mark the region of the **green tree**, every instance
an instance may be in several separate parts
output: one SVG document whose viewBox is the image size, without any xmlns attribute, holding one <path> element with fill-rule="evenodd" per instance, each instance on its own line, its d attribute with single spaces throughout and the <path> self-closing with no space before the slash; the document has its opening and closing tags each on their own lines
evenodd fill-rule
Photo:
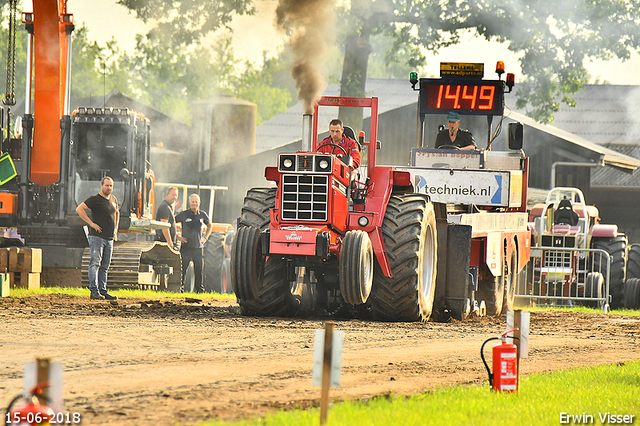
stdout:
<svg viewBox="0 0 640 426">
<path fill-rule="evenodd" d="M 571 95 L 580 90 L 590 79 L 583 62 L 590 58 L 609 59 L 614 58 L 627 59 L 631 51 L 640 49 L 640 40 L 637 36 L 637 27 L 640 22 L 640 3 L 636 0 L 606 0 L 602 1 L 576 0 L 557 2 L 500 0 L 422 1 L 402 0 L 352 0 L 350 12 L 353 31 L 347 39 L 342 86 L 343 95 L 363 95 L 367 60 L 371 51 L 369 40 L 373 34 L 382 33 L 394 39 L 393 51 L 408 55 L 408 64 L 418 65 L 425 62 L 424 50 L 435 52 L 442 48 L 459 42 L 461 35 L 471 31 L 488 40 L 508 43 L 508 49 L 521 54 L 520 64 L 525 78 L 518 87 L 518 108 L 526 108 L 529 115 L 541 122 L 550 122 L 559 107 L 559 100 L 572 105 Z"/>
<path fill-rule="evenodd" d="M 273 87 L 273 78 L 269 64 L 265 57 L 264 61 L 265 65 L 260 70 L 253 64 L 248 61 L 245 65 L 245 70 L 237 77 L 233 79 L 234 88 L 234 93 L 236 97 L 255 103 L 257 106 L 257 125 L 279 113 L 287 109 L 291 101 L 291 96 L 289 91 L 285 88 Z"/>
<path fill-rule="evenodd" d="M 412 68 L 425 63 L 425 51 L 437 53 L 439 49 L 459 43 L 462 35 L 471 32 L 490 41 L 506 42 L 510 50 L 519 54 L 524 80 L 517 85 L 518 107 L 527 109 L 529 115 L 542 122 L 551 122 L 561 102 L 572 104 L 571 96 L 587 83 L 590 77 L 583 63 L 589 59 L 627 59 L 632 51 L 640 50 L 640 40 L 637 29 L 640 22 L 640 0 L 569 0 L 558 2 L 510 0 L 352 0 L 341 13 L 346 14 L 347 30 L 340 38 L 345 48 L 341 84 L 341 94 L 347 96 L 363 96 L 374 37 L 382 35 L 394 41 L 386 59 L 388 63 L 401 62 Z M 192 29 L 175 39 L 181 42 L 193 41 L 228 22 L 228 14 L 197 13 L 203 8 L 204 0 L 174 1 L 158 0 L 120 0 L 120 3 L 135 11 L 142 18 L 159 17 L 171 11 L 180 11 L 179 17 L 170 22 Z M 243 10 L 250 11 L 249 0 L 242 2 Z"/>
<path fill-rule="evenodd" d="M 10 86 L 6 84 L 8 79 L 13 79 L 14 83 L 14 94 L 18 99 L 24 92 L 24 84 L 26 68 L 25 69 L 26 59 L 26 33 L 22 30 L 23 26 L 19 23 L 20 19 L 19 13 L 20 5 L 18 4 L 16 16 L 17 24 L 15 39 L 15 67 L 12 73 L 7 69 L 7 65 L 9 34 L 9 19 L 10 13 L 8 0 L 0 0 L 0 30 L 0 69 L 6 83 L 2 85 L 3 101 Z"/>
<path fill-rule="evenodd" d="M 84 97 L 92 95 L 105 94 L 110 93 L 112 88 L 110 85 L 107 90 L 104 68 L 105 62 L 103 58 L 103 49 L 95 42 L 88 41 L 88 31 L 86 27 L 82 27 L 76 28 L 72 34 L 72 61 L 71 70 L 72 74 L 71 85 L 71 97 Z"/>
<path fill-rule="evenodd" d="M 157 22 L 156 30 L 166 35 L 174 46 L 188 46 L 199 41 L 208 34 L 228 25 L 235 16 L 254 13 L 253 0 L 191 0 L 185 1 L 179 0 L 175 1 L 161 0 L 118 0 L 117 3 L 135 12 L 136 16 L 144 22 L 152 20 Z"/>
<path fill-rule="evenodd" d="M 109 89 L 132 96 L 164 113 L 189 123 L 191 116 L 191 104 L 196 101 L 205 100 L 217 95 L 231 95 L 256 103 L 258 107 L 260 122 L 286 109 L 290 97 L 285 90 L 271 87 L 271 78 L 266 68 L 266 72 L 247 62 L 243 69 L 234 57 L 230 38 L 222 38 L 212 47 L 195 46 L 175 48 L 163 34 L 153 31 L 146 36 L 138 35 L 135 51 L 131 56 L 119 52 L 112 43 L 108 55 L 102 54 L 106 59 L 106 79 L 109 83 Z"/>
</svg>

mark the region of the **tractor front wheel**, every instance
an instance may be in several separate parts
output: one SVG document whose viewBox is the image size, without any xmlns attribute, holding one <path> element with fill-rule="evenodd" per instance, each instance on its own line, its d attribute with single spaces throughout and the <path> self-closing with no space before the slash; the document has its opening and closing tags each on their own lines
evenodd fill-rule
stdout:
<svg viewBox="0 0 640 426">
<path fill-rule="evenodd" d="M 584 297 L 587 298 L 602 298 L 605 291 L 604 286 L 605 284 L 603 275 L 599 272 L 591 272 L 587 274 L 585 282 Z M 599 301 L 585 301 L 585 306 L 596 308 L 600 307 L 603 303 Z"/>
<path fill-rule="evenodd" d="M 345 302 L 352 305 L 359 305 L 365 303 L 369 297 L 371 291 L 373 279 L 373 267 L 374 263 L 372 245 L 368 234 L 359 230 L 354 230 L 346 233 L 343 239 L 340 255 L 339 283 L 342 296 Z"/>
</svg>

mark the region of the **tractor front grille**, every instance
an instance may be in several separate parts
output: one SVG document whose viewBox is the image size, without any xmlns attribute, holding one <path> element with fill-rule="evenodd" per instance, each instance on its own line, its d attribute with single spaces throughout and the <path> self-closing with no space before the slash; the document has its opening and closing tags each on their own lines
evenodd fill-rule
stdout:
<svg viewBox="0 0 640 426">
<path fill-rule="evenodd" d="M 281 220 L 327 221 L 328 217 L 328 213 L 329 175 L 307 175 L 283 174 Z"/>
<path fill-rule="evenodd" d="M 298 164 L 297 171 L 304 172 L 312 172 L 313 170 L 315 156 L 313 155 L 299 155 L 297 156 Z"/>
<path fill-rule="evenodd" d="M 571 268 L 572 252 L 567 251 L 544 250 L 544 266 L 547 268 Z"/>
<path fill-rule="evenodd" d="M 544 255 L 544 263 L 545 267 L 554 268 L 571 268 L 572 252 L 570 251 L 563 251 L 545 250 Z M 543 235 L 541 241 L 543 247 L 553 247 L 572 248 L 576 247 L 576 237 L 571 235 L 567 236 L 563 235 Z"/>
</svg>

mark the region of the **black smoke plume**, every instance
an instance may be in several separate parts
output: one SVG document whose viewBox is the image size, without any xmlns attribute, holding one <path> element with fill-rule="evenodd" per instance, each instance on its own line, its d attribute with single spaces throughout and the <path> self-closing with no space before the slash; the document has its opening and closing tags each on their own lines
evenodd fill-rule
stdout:
<svg viewBox="0 0 640 426">
<path fill-rule="evenodd" d="M 294 61 L 291 72 L 298 90 L 298 98 L 304 102 L 304 113 L 313 113 L 314 104 L 320 99 L 322 91 L 326 85 L 322 72 L 322 64 L 325 59 L 328 44 L 334 39 L 333 11 L 335 10 L 335 0 L 280 0 L 276 10 L 277 26 L 291 36 L 291 44 L 294 54 Z"/>
</svg>

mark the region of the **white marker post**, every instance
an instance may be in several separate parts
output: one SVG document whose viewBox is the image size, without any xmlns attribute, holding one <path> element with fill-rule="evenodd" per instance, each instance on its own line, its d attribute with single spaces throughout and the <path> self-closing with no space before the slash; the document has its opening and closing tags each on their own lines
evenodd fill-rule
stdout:
<svg viewBox="0 0 640 426">
<path fill-rule="evenodd" d="M 506 319 L 507 325 L 507 330 L 516 329 L 513 333 L 513 337 L 518 339 L 512 339 L 517 348 L 517 376 L 518 376 L 517 380 L 519 384 L 520 366 L 520 358 L 528 358 L 528 345 L 530 316 L 530 311 L 515 310 L 513 311 L 508 311 Z"/>
<path fill-rule="evenodd" d="M 314 352 L 314 361 L 312 375 L 312 386 L 322 386 L 321 393 L 321 402 L 320 425 L 325 424 L 328 416 L 329 396 L 329 391 L 330 387 L 340 387 L 341 360 L 342 347 L 344 336 L 344 331 L 334 330 L 334 322 L 326 321 L 324 330 L 316 330 Z"/>
</svg>

